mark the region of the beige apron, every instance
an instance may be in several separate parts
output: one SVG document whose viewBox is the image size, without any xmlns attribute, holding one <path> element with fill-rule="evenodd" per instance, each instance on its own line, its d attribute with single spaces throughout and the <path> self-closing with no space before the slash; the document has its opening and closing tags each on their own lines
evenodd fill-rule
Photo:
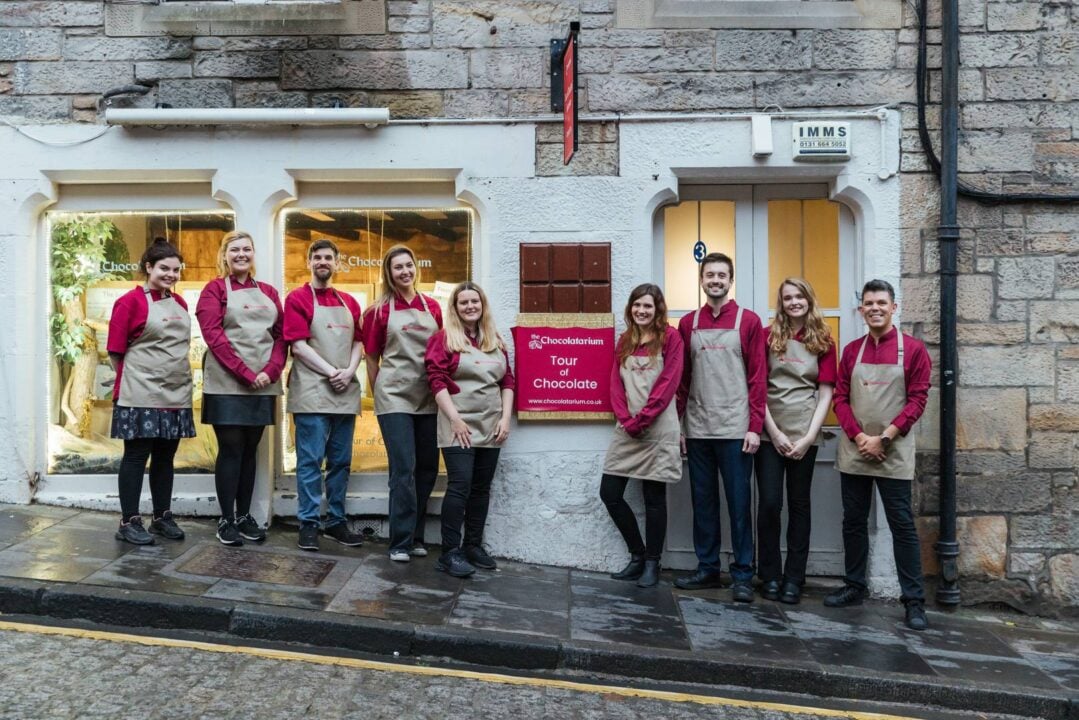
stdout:
<svg viewBox="0 0 1079 720">
<path fill-rule="evenodd" d="M 769 348 L 769 365 L 767 405 L 774 422 L 781 432 L 794 443 L 804 437 L 810 426 L 818 404 L 819 357 L 808 350 L 802 342 L 790 338 L 785 352 L 778 356 Z M 771 441 L 766 432 L 762 437 L 762 441 Z M 820 444 L 819 432 L 813 444 Z"/>
<path fill-rule="evenodd" d="M 299 358 L 294 358 L 288 382 L 287 412 L 295 413 L 344 414 L 360 414 L 361 386 L 354 376 L 346 392 L 336 393 L 326 377 L 309 368 Z M 355 325 L 352 314 L 336 290 L 332 290 L 341 303 L 340 307 L 320 307 L 314 287 L 310 287 L 314 304 L 308 344 L 315 352 L 335 368 L 347 367 L 351 358 L 352 347 L 355 341 Z"/>
<path fill-rule="evenodd" d="M 154 302 L 150 290 L 143 287 L 149 308 L 143 332 L 132 341 L 124 355 L 120 392 L 117 405 L 138 408 L 174 409 L 191 408 L 193 387 L 192 374 L 188 356 L 191 337 L 191 317 L 170 293 L 160 301 Z"/>
<path fill-rule="evenodd" d="M 460 392 L 450 397 L 458 413 L 469 429 L 472 447 L 500 447 L 494 440 L 502 413 L 501 390 L 499 383 L 506 374 L 507 364 L 503 350 L 497 347 L 486 353 L 474 347 L 469 351 L 460 353 L 458 366 L 452 380 L 458 385 Z M 443 413 L 439 411 L 437 419 L 437 438 L 439 448 L 456 446 L 451 423 Z"/>
<path fill-rule="evenodd" d="M 257 374 L 270 360 L 274 345 L 272 328 L 277 319 L 277 309 L 272 300 L 257 286 L 233 291 L 231 277 L 225 277 L 227 303 L 223 321 L 223 330 L 233 349 L 246 366 Z M 259 390 L 252 389 L 223 367 L 211 351 L 207 349 L 203 363 L 203 391 L 207 394 L 242 395 L 279 395 L 283 392 L 279 381 Z"/>
<path fill-rule="evenodd" d="M 901 412 L 907 401 L 904 367 L 904 352 L 903 333 L 897 330 L 897 364 L 865 364 L 861 362 L 869 335 L 864 338 L 856 359 L 850 382 L 850 406 L 863 431 L 870 436 L 880 435 Z M 862 458 L 854 441 L 850 440 L 845 433 L 841 433 L 836 465 L 841 472 L 887 478 L 912 480 L 915 472 L 915 444 L 913 435 L 897 436 L 886 450 L 886 459 L 882 462 L 869 461 Z"/>
<path fill-rule="evenodd" d="M 424 359 L 427 341 L 438 329 L 437 322 L 427 306 L 427 300 L 420 295 L 425 310 L 410 308 L 406 310 L 395 310 L 396 299 L 390 299 L 385 346 L 381 358 L 379 371 L 374 384 L 374 403 L 376 415 L 391 413 L 434 414 L 437 409 L 426 378 Z"/>
<path fill-rule="evenodd" d="M 616 426 L 603 467 L 603 473 L 625 477 L 673 483 L 682 478 L 682 461 L 680 453 L 680 431 L 676 403 L 672 401 L 645 432 L 633 439 L 621 426 Z M 652 389 L 664 366 L 663 355 L 652 358 L 645 356 L 629 356 L 620 368 L 620 377 L 626 392 L 627 405 L 631 415 L 636 415 L 646 404 Z"/>
<path fill-rule="evenodd" d="M 740 328 L 744 308 L 738 307 L 734 328 L 698 330 L 700 307 L 695 313 L 691 331 L 690 346 L 692 373 L 685 415 L 687 439 L 744 439 L 749 427 L 748 387 L 741 347 Z"/>
</svg>

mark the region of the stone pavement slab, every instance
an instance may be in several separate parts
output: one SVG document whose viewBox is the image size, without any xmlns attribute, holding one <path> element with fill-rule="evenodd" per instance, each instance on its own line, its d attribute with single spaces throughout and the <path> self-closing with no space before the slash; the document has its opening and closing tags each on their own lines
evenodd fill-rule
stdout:
<svg viewBox="0 0 1079 720">
<path fill-rule="evenodd" d="M 658 588 L 643 589 L 598 573 L 499 560 L 499 569 L 459 580 L 434 570 L 434 553 L 406 564 L 390 562 L 385 544 L 371 542 L 360 549 L 325 542 L 319 554 L 295 548 L 295 528 L 274 527 L 266 543 L 225 548 L 215 540 L 212 520 L 180 519 L 188 538 L 139 548 L 114 540 L 115 515 L 48 507 L 1 505 L 0 510 L 0 612 L 73 618 L 107 624 L 223 632 L 254 639 L 288 641 L 377 653 L 449 657 L 459 661 L 519 668 L 562 669 L 661 680 L 671 679 L 886 701 L 927 702 L 946 707 L 1059 718 L 1079 718 L 1079 623 L 973 610 L 946 613 L 930 609 L 930 630 L 919 634 L 904 627 L 901 605 L 875 601 L 850 609 L 823 608 L 823 586 L 809 586 L 800 605 L 788 606 L 759 599 L 751 605 L 733 603 L 726 588 L 695 592 L 675 590 L 667 573 Z"/>
</svg>

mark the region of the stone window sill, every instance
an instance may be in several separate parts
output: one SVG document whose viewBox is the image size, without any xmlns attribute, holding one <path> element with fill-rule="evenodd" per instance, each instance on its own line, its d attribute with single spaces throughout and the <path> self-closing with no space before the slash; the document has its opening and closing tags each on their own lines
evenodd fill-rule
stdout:
<svg viewBox="0 0 1079 720">
<path fill-rule="evenodd" d="M 841 29 L 892 29 L 902 27 L 902 2 L 898 0 L 618 0 L 615 25 L 620 28 L 698 28 Z"/>
<path fill-rule="evenodd" d="M 170 34 L 191 35 L 329 35 L 384 34 L 386 30 L 386 13 L 385 0 L 295 0 L 284 2 L 257 0 L 169 0 L 155 4 L 135 2 L 106 2 L 106 36 L 144 36 Z"/>
</svg>

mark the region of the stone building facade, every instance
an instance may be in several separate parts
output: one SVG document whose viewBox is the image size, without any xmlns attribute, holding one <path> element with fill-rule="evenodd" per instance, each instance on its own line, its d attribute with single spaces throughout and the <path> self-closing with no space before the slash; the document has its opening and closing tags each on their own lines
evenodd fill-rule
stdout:
<svg viewBox="0 0 1079 720">
<path fill-rule="evenodd" d="M 903 327 L 935 348 L 938 338 L 938 187 L 917 134 L 915 65 L 919 32 L 913 3 L 815 0 L 785 16 L 782 3 L 740 3 L 717 1 L 652 2 L 604 0 L 348 0 L 300 5 L 216 2 L 142 4 L 93 0 L 1 0 L 0 5 L 0 119 L 31 134 L 44 125 L 101 125 L 105 91 L 138 83 L 151 88 L 145 96 L 118 96 L 112 107 L 389 107 L 393 119 L 550 119 L 549 42 L 580 21 L 581 147 L 572 164 L 563 167 L 560 127 L 538 121 L 534 134 L 533 177 L 575 176 L 601 194 L 627 171 L 626 141 L 643 144 L 618 117 L 631 114 L 853 111 L 888 106 L 897 120 L 898 207 L 895 211 Z M 958 498 L 961 583 L 965 602 L 1000 602 L 1036 612 L 1075 611 L 1079 603 L 1079 210 L 1068 204 L 1019 203 L 985 204 L 960 201 Z M 986 190 L 1074 192 L 1079 176 L 1079 9 L 1069 2 L 961 0 L 960 171 L 962 180 Z M 937 405 L 935 391 L 922 423 L 916 496 L 928 572 L 935 573 Z M 930 1 L 929 67 L 939 67 L 940 5 Z M 938 73 L 930 72 L 929 126 L 936 128 Z M 615 270 L 615 298 L 630 286 L 631 267 Z M 504 294 L 507 315 L 517 306 L 515 282 Z M 500 261 L 516 262 L 515 249 L 501 249 Z M 30 499 L 25 491 L 5 490 L 4 498 Z M 26 484 L 22 474 L 5 478 L 8 484 Z M 27 178 L 8 169 L 0 177 Z M 26 460 L 26 476 L 39 472 Z"/>
</svg>

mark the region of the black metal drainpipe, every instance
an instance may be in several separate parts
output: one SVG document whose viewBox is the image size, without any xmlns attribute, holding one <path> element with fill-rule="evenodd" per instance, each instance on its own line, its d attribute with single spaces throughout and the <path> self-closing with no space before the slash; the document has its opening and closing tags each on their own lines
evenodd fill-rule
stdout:
<svg viewBox="0 0 1079 720">
<path fill-rule="evenodd" d="M 957 220 L 958 79 L 959 49 L 958 0 L 942 0 L 941 159 L 941 204 L 938 232 L 940 260 L 940 346 L 941 359 L 940 402 L 940 445 L 939 538 L 936 549 L 940 565 L 940 582 L 936 595 L 937 602 L 943 605 L 958 605 L 960 601 L 957 561 L 959 550 L 956 534 L 956 444 L 958 361 L 956 342 L 957 268 L 957 246 L 959 235 Z"/>
</svg>

